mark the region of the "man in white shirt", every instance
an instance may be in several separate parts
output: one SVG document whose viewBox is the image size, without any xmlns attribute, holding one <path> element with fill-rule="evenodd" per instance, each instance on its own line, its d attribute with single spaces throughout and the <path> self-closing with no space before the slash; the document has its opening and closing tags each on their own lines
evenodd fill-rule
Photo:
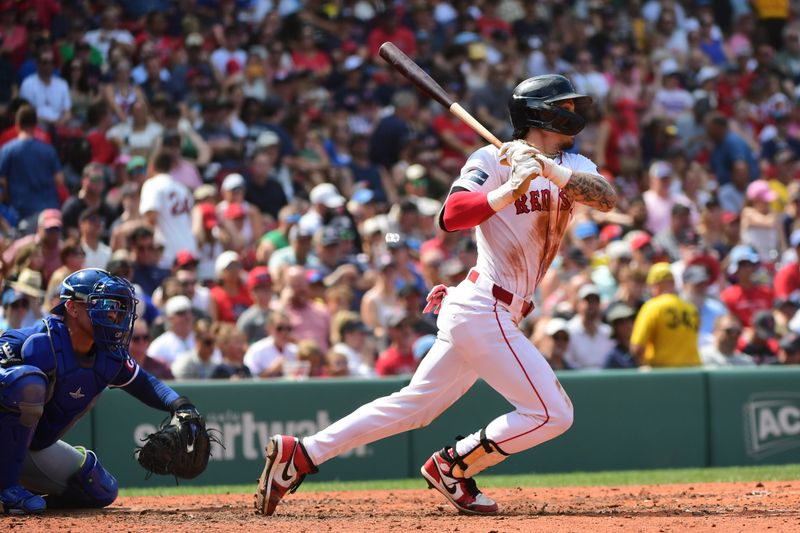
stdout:
<svg viewBox="0 0 800 533">
<path fill-rule="evenodd" d="M 243 362 L 250 370 L 253 376 L 268 377 L 278 377 L 283 375 L 283 362 L 293 362 L 297 360 L 297 346 L 290 341 L 293 328 L 289 318 L 285 313 L 278 311 L 272 311 L 267 323 L 267 330 L 268 336 L 252 344 L 245 354 Z"/>
<path fill-rule="evenodd" d="M 220 79 L 224 79 L 229 75 L 228 68 L 229 61 L 233 60 L 238 64 L 240 71 L 244 67 L 247 59 L 247 55 L 245 51 L 239 48 L 240 38 L 240 31 L 234 26 L 229 26 L 224 33 L 225 42 L 223 47 L 217 49 L 210 55 L 210 61 Z"/>
<path fill-rule="evenodd" d="M 614 348 L 614 342 L 611 337 L 611 327 L 601 322 L 600 294 L 598 288 L 592 284 L 586 284 L 581 286 L 578 292 L 577 314 L 568 321 L 568 330 L 570 337 L 570 346 L 564 357 L 565 362 L 572 368 L 603 368 L 605 363 L 607 354 Z"/>
<path fill-rule="evenodd" d="M 100 240 L 100 236 L 103 227 L 101 214 L 98 208 L 88 208 L 81 213 L 79 217 L 80 245 L 85 254 L 84 264 L 84 268 L 95 268 L 106 269 L 112 254 L 111 248 Z"/>
<path fill-rule="evenodd" d="M 178 355 L 194 349 L 195 339 L 193 330 L 194 324 L 191 301 L 186 296 L 180 295 L 169 299 L 165 306 L 168 330 L 152 341 L 147 351 L 148 356 L 159 360 L 169 366 L 175 361 Z"/>
<path fill-rule="evenodd" d="M 54 73 L 54 55 L 51 49 L 45 48 L 39 52 L 37 59 L 37 72 L 26 77 L 20 88 L 20 96 L 30 103 L 35 109 L 40 122 L 51 124 L 60 124 L 66 122 L 71 116 L 71 109 L 72 105 L 70 96 L 69 87 L 65 80 Z"/>
<path fill-rule="evenodd" d="M 140 197 L 140 212 L 150 226 L 155 229 L 156 238 L 166 245 L 158 266 L 170 269 L 178 251 L 183 249 L 198 257 L 197 243 L 192 230 L 192 219 L 191 212 L 194 201 L 190 190 L 167 174 L 175 161 L 169 152 L 161 151 L 154 159 L 154 168 L 157 173 L 143 184 Z"/>
<path fill-rule="evenodd" d="M 126 30 L 118 29 L 119 13 L 119 8 L 116 6 L 110 6 L 106 8 L 101 17 L 100 28 L 87 32 L 84 36 L 84 40 L 99 51 L 101 52 L 104 62 L 108 62 L 108 52 L 113 42 L 121 46 L 128 53 L 133 52 L 134 39 L 131 33 Z"/>
</svg>

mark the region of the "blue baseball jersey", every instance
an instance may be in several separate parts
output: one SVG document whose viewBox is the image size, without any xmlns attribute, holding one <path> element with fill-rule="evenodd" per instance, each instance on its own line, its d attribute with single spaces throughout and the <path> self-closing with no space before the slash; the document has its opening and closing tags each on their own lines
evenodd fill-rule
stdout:
<svg viewBox="0 0 800 533">
<path fill-rule="evenodd" d="M 58 315 L 45 318 L 32 327 L 6 331 L 0 338 L 0 376 L 5 368 L 20 365 L 29 365 L 40 369 L 48 377 L 48 394 L 43 413 L 34 433 L 30 449 L 39 450 L 48 447 L 58 440 L 93 406 L 101 392 L 108 387 L 120 387 L 150 406 L 169 412 L 171 403 L 179 397 L 176 392 L 139 367 L 133 358 L 126 352 L 122 355 L 101 351 L 94 347 L 82 366 L 73 350 L 68 329 Z"/>
</svg>

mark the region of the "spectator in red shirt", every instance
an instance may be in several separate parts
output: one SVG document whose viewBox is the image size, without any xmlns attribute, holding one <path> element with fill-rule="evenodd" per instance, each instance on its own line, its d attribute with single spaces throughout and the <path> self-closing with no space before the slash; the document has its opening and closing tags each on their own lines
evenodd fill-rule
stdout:
<svg viewBox="0 0 800 533">
<path fill-rule="evenodd" d="M 776 274 L 774 281 L 775 296 L 778 298 L 787 299 L 792 293 L 800 288 L 800 260 L 795 260 L 784 265 Z M 790 244 L 795 250 L 799 259 L 800 257 L 800 230 L 795 230 L 790 237 Z"/>
<path fill-rule="evenodd" d="M 106 133 L 113 124 L 113 116 L 108 104 L 104 101 L 99 101 L 90 106 L 87 113 L 87 120 L 89 128 L 86 138 L 91 147 L 91 161 L 109 166 L 113 164 L 119 154 L 119 148 L 115 143 L 108 139 Z"/>
<path fill-rule="evenodd" d="M 228 250 L 218 256 L 215 262 L 215 269 L 218 285 L 211 289 L 211 298 L 209 302 L 209 314 L 214 321 L 235 323 L 239 317 L 253 302 L 248 289 L 241 277 L 241 261 L 238 253 Z"/>
<path fill-rule="evenodd" d="M 331 64 L 329 56 L 317 47 L 314 37 L 314 31 L 311 26 L 305 26 L 302 31 L 301 38 L 295 50 L 292 54 L 292 60 L 296 69 L 301 70 L 308 70 L 314 73 L 317 78 L 324 79 L 330 74 L 331 68 Z"/>
<path fill-rule="evenodd" d="M 368 36 L 368 45 L 371 55 L 377 56 L 380 47 L 384 42 L 391 41 L 409 57 L 414 58 L 417 51 L 416 38 L 413 32 L 409 29 L 399 24 L 397 13 L 393 10 L 389 9 L 379 16 L 382 18 Z"/>
<path fill-rule="evenodd" d="M 0 147 L 11 141 L 16 139 L 19 135 L 20 131 L 16 123 L 3 130 L 0 134 Z M 51 138 L 49 134 L 37 125 L 33 127 L 32 136 L 36 139 L 47 144 L 52 144 Z M 25 100 L 20 98 L 12 102 L 9 111 L 9 115 L 15 115 L 21 106 L 27 104 Z"/>
<path fill-rule="evenodd" d="M 746 245 L 735 246 L 730 254 L 729 259 L 728 273 L 736 277 L 736 282 L 721 292 L 720 298 L 730 311 L 736 317 L 747 327 L 751 327 L 754 314 L 759 311 L 772 309 L 774 297 L 773 290 L 767 286 L 758 284 L 752 279 L 760 263 L 759 257 L 756 252 Z"/>
<path fill-rule="evenodd" d="M 387 376 L 413 373 L 419 361 L 414 357 L 413 346 L 415 339 L 412 327 L 412 322 L 406 314 L 396 314 L 390 318 L 387 331 L 390 344 L 379 356 L 375 365 L 376 373 L 380 376 Z"/>
</svg>

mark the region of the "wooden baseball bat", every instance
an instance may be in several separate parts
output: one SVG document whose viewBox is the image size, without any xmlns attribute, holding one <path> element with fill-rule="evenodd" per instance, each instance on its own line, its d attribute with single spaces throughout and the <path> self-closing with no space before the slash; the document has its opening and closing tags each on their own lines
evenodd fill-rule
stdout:
<svg viewBox="0 0 800 533">
<path fill-rule="evenodd" d="M 418 87 L 421 91 L 434 99 L 455 115 L 486 140 L 497 147 L 501 148 L 502 142 L 449 95 L 446 91 L 409 57 L 391 42 L 384 42 L 379 49 L 379 55 L 388 63 Z"/>
</svg>

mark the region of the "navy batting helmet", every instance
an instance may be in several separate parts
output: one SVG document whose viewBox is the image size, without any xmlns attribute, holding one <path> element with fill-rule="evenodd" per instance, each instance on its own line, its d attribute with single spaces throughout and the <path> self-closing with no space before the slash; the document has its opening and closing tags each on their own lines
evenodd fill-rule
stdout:
<svg viewBox="0 0 800 533">
<path fill-rule="evenodd" d="M 66 277 L 61 285 L 60 296 L 61 302 L 51 310 L 55 314 L 63 314 L 66 301 L 70 300 L 86 303 L 88 314 L 92 324 L 95 336 L 95 343 L 103 350 L 114 352 L 128 347 L 134 322 L 136 318 L 135 309 L 137 301 L 134 295 L 134 288 L 128 281 L 101 269 L 87 268 L 75 272 Z"/>
<path fill-rule="evenodd" d="M 591 105 L 592 97 L 576 93 L 572 84 L 565 76 L 554 74 L 530 77 L 516 86 L 510 98 L 508 104 L 511 121 L 515 131 L 515 137 L 522 134 L 532 127 L 572 136 L 577 134 L 585 127 L 585 120 L 581 114 L 585 109 Z M 554 104 L 558 102 L 570 99 L 575 102 L 576 114 Z"/>
</svg>

